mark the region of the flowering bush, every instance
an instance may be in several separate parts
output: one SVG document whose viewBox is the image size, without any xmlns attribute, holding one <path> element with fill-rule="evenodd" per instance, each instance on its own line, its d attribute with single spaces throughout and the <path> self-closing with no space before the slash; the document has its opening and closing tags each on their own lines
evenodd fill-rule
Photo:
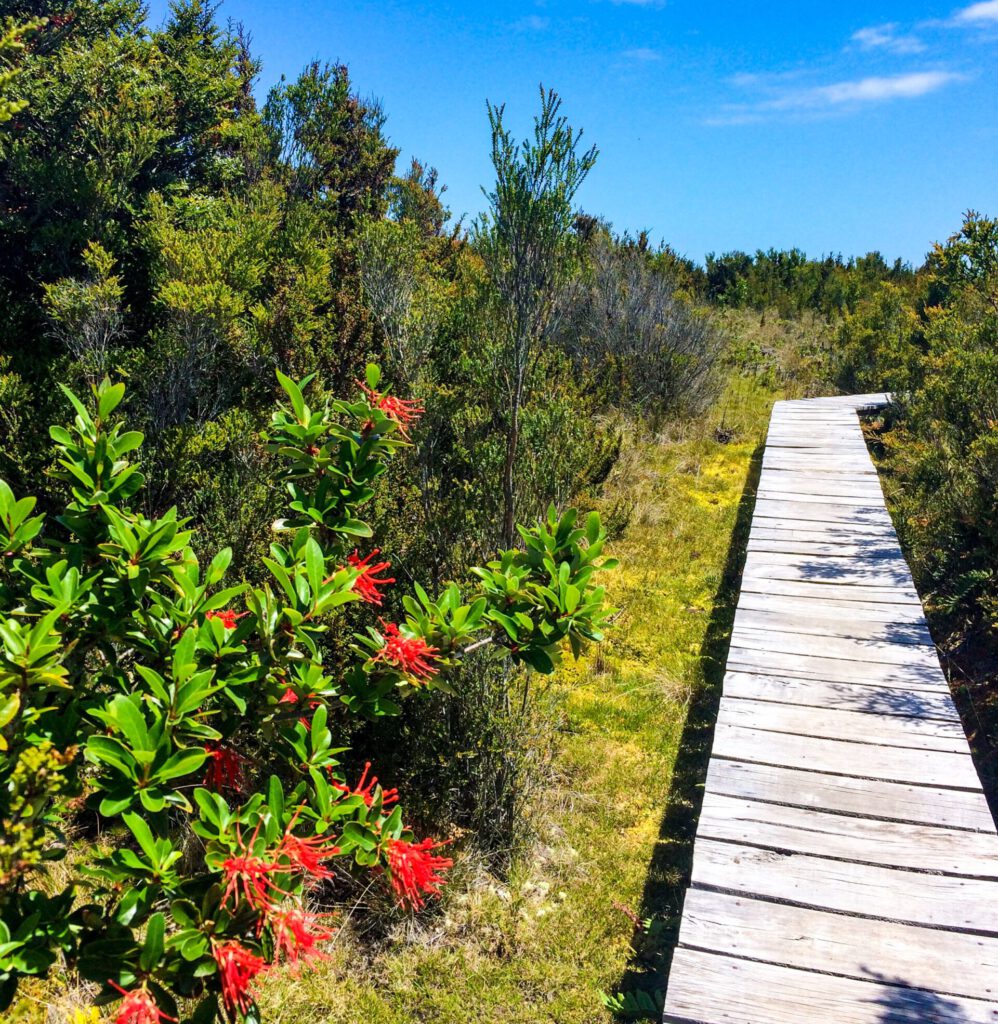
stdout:
<svg viewBox="0 0 998 1024">
<path fill-rule="evenodd" d="M 106 381 L 95 389 L 90 408 L 67 391 L 76 413 L 73 425 L 51 429 L 66 500 L 57 516 L 34 515 L 36 501 L 0 486 L 0 1011 L 11 1003 L 20 978 L 66 965 L 102 987 L 98 1002 L 116 1001 L 119 1024 L 152 1024 L 164 1020 L 255 1019 L 254 983 L 273 963 L 314 959 L 335 930 L 329 917 L 315 912 L 309 894 L 340 871 L 381 873 L 403 906 L 416 910 L 438 894 L 451 861 L 434 838 L 417 839 L 407 828 L 396 791 L 383 789 L 368 765 L 356 783 L 346 779 L 339 760 L 347 719 L 398 713 L 400 699 L 431 689 L 456 689 L 465 652 L 490 644 L 495 653 L 547 673 L 567 640 L 574 652 L 595 639 L 608 612 L 593 575 L 612 564 L 600 558 L 605 535 L 595 514 L 580 528 L 573 510 L 519 531 L 524 545 L 473 571 L 474 586 L 449 585 L 433 600 L 417 584 L 399 622 L 379 621 L 344 642 L 343 606 L 353 602 L 381 606 L 391 563 L 361 549 L 373 530 L 359 515 L 421 408 L 379 389 L 380 372 L 372 365 L 356 400 L 307 405 L 301 384 L 279 375 L 289 403 L 276 410 L 263 440 L 279 460 L 289 500 L 265 565 L 268 580 L 260 586 L 225 581 L 231 552 L 223 549 L 203 566 L 175 509 L 152 519 L 136 509 L 144 479 L 134 458 L 143 438 L 114 418 L 125 387 Z M 62 889 L 46 876 L 46 864 L 66 857 L 69 825 L 100 840 L 86 864 L 73 857 Z"/>
</svg>

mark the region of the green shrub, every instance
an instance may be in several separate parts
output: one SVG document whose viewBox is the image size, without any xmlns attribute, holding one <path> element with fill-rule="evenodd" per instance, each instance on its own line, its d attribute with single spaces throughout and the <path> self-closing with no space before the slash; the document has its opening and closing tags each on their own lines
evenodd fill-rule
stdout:
<svg viewBox="0 0 998 1024">
<path fill-rule="evenodd" d="M 263 438 L 289 499 L 259 585 L 231 581 L 229 548 L 203 561 L 175 507 L 151 519 L 134 508 L 145 481 L 134 458 L 143 438 L 114 417 L 125 387 L 102 382 L 89 408 L 67 391 L 77 416 L 71 426 L 51 429 L 67 500 L 55 516 L 35 514 L 35 498 L 18 498 L 0 481 L 0 820 L 0 1007 L 9 1005 L 23 976 L 48 974 L 64 959 L 85 979 L 102 985 L 99 1003 L 122 997 L 118 1021 L 182 1016 L 184 1020 L 256 1019 L 253 979 L 275 962 L 308 960 L 334 932 L 333 923 L 314 907 L 335 871 L 381 873 L 404 905 L 416 909 L 438 893 L 450 862 L 433 839 L 414 840 L 394 790 L 385 791 L 366 770 L 358 780 L 341 767 L 351 720 L 397 714 L 405 697 L 460 689 L 463 661 L 473 651 L 549 673 L 566 645 L 577 655 L 609 614 L 593 575 L 613 564 L 599 557 L 606 537 L 595 514 L 580 528 L 573 510 L 518 530 L 523 546 L 472 570 L 472 585 L 447 584 L 433 599 L 416 583 L 398 620 L 345 631 L 342 611 L 350 604 L 381 605 L 389 565 L 355 551 L 373 532 L 361 516 L 420 408 L 379 388 L 379 371 L 373 364 L 357 398 L 308 406 L 301 385 L 280 376 L 289 404 L 278 408 Z M 74 858 L 63 885 L 47 885 L 46 864 L 67 857 L 66 827 L 73 822 L 103 839 L 89 859 Z"/>
</svg>

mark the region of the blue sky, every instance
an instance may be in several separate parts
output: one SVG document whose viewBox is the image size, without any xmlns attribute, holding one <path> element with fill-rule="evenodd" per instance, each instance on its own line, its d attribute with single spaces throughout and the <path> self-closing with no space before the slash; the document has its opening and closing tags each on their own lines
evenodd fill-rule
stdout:
<svg viewBox="0 0 998 1024">
<path fill-rule="evenodd" d="M 698 260 L 710 251 L 800 246 L 810 253 L 862 254 L 873 248 L 919 262 L 931 243 L 956 230 L 967 207 L 998 216 L 998 0 L 959 5 L 924 0 L 844 2 L 709 0 L 542 0 L 524 3 L 393 0 L 225 0 L 217 16 L 245 22 L 263 64 L 261 95 L 282 73 L 292 77 L 311 59 L 346 62 L 360 94 L 380 98 L 388 117 L 386 132 L 402 152 L 400 167 L 414 154 L 438 168 L 453 213 L 474 215 L 484 205 L 480 187 L 490 181 L 485 99 L 506 103 L 509 121 L 520 136 L 530 128 L 540 81 L 562 94 L 566 115 L 600 150 L 600 159 L 578 198 L 583 209 L 608 217 L 619 231 L 644 229 Z M 152 0 L 150 20 L 162 20 L 166 0 Z"/>
</svg>

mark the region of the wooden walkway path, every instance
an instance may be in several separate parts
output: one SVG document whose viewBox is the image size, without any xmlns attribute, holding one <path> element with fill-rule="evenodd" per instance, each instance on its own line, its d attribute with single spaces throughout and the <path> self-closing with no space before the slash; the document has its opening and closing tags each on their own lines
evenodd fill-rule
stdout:
<svg viewBox="0 0 998 1024">
<path fill-rule="evenodd" d="M 664 1021 L 710 1024 L 998 1022 L 998 837 L 862 435 L 856 409 L 885 404 L 881 395 L 776 403 L 768 435 L 691 873 L 668 989 Z"/>
</svg>

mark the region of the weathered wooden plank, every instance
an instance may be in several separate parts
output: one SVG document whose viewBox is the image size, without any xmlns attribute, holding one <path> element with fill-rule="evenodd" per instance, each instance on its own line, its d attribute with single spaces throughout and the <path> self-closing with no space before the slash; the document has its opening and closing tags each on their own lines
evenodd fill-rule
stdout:
<svg viewBox="0 0 998 1024">
<path fill-rule="evenodd" d="M 822 520 L 796 518 L 795 516 L 775 517 L 767 515 L 756 506 L 755 513 L 752 522 L 752 532 L 768 530 L 818 532 L 830 540 L 837 539 L 849 541 L 871 537 L 890 537 L 896 539 L 897 535 L 892 523 L 875 523 L 853 522 L 838 524 Z"/>
<path fill-rule="evenodd" d="M 838 472 L 830 474 L 817 469 L 793 469 L 763 468 L 758 483 L 758 487 L 799 488 L 808 493 L 816 490 L 820 493 L 828 493 L 827 489 L 832 489 L 830 493 L 850 493 L 867 495 L 874 499 L 882 500 L 883 494 L 879 479 L 875 474 L 863 473 L 850 474 Z"/>
<path fill-rule="evenodd" d="M 872 505 L 853 508 L 849 508 L 810 501 L 789 501 L 770 498 L 758 498 L 755 503 L 755 513 L 763 517 L 784 520 L 808 521 L 841 525 L 866 525 L 888 527 L 893 525 L 887 512 L 883 505 Z"/>
<path fill-rule="evenodd" d="M 794 500 L 817 500 L 831 504 L 875 504 L 880 498 L 879 487 L 857 485 L 850 478 L 840 482 L 832 480 L 820 484 L 793 478 L 781 479 L 781 474 L 768 472 L 757 486 L 756 493 L 759 498 L 767 497 Z"/>
<path fill-rule="evenodd" d="M 882 497 L 882 491 L 878 477 L 865 473 L 860 473 L 851 475 L 842 473 L 829 474 L 813 469 L 781 469 L 769 468 L 762 471 L 758 486 L 801 487 L 809 491 L 813 488 L 834 488 L 837 493 L 848 487 L 855 488 L 857 492 Z"/>
<path fill-rule="evenodd" d="M 725 695 L 721 702 L 718 719 L 722 723 L 766 731 L 892 746 L 966 753 L 966 737 L 959 718 L 944 719 L 889 715 L 860 711 L 807 707 Z"/>
<path fill-rule="evenodd" d="M 729 647 L 727 665 L 730 670 L 760 672 L 770 675 L 785 675 L 799 679 L 813 679 L 831 682 L 863 683 L 897 687 L 902 689 L 948 692 L 948 687 L 938 665 L 910 666 L 903 667 L 879 663 L 862 664 L 855 661 L 779 652 L 762 652 L 733 644 Z"/>
<path fill-rule="evenodd" d="M 932 645 L 932 639 L 924 623 L 897 623 L 886 621 L 871 620 L 859 612 L 850 617 L 826 613 L 823 608 L 812 611 L 803 602 L 804 607 L 799 606 L 791 611 L 760 610 L 739 605 L 734 624 L 736 629 L 747 629 L 791 632 L 812 637 L 839 637 L 887 642 L 894 644 Z"/>
<path fill-rule="evenodd" d="M 912 979 L 886 977 L 870 968 L 863 980 L 851 979 L 680 947 L 674 955 L 665 1008 L 664 1024 L 800 1024 L 804 1022 L 847 1024 L 997 1024 L 998 1010 L 994 1003 L 935 993 L 907 986 Z"/>
<path fill-rule="evenodd" d="M 830 459 L 844 453 L 859 462 L 863 456 L 868 457 L 864 443 L 858 442 L 853 445 L 843 445 L 802 438 L 791 432 L 766 439 L 766 448 L 776 454 L 824 456 Z M 819 468 L 802 466 L 791 470 L 778 470 L 771 468 L 765 472 L 783 472 L 820 479 L 826 476 Z M 869 484 L 877 482 L 865 468 L 851 478 L 860 479 Z M 847 474 L 837 470 L 836 476 L 843 476 Z"/>
<path fill-rule="evenodd" d="M 921 607 L 917 597 L 899 588 L 825 583 L 801 580 L 788 580 L 752 575 L 742 579 L 741 586 L 744 591 L 810 600 L 870 603 L 878 603 L 897 606 Z"/>
<path fill-rule="evenodd" d="M 680 938 L 683 946 L 866 980 L 875 977 L 903 979 L 907 983 L 949 995 L 992 1001 L 998 993 L 998 939 L 904 924 L 864 919 L 861 924 L 847 916 L 691 888 L 686 897 Z"/>
<path fill-rule="evenodd" d="M 828 555 L 812 555 L 805 553 L 756 552 L 750 554 L 746 561 L 746 566 L 757 564 L 762 567 L 785 566 L 797 568 L 803 571 L 813 571 L 821 582 L 827 577 L 833 578 L 836 572 L 862 572 L 867 569 L 882 574 L 889 574 L 890 581 L 904 587 L 910 587 L 912 578 L 906 562 L 902 557 L 870 559 L 836 554 Z"/>
<path fill-rule="evenodd" d="M 935 872 L 998 881 L 998 835 L 952 829 L 944 827 L 838 814 L 741 799 L 706 793 L 698 825 L 698 837 L 847 861 L 920 871 Z"/>
<path fill-rule="evenodd" d="M 790 556 L 752 551 L 747 554 L 743 574 L 748 580 L 754 578 L 840 586 L 885 588 L 894 590 L 913 603 L 919 599 L 908 572 L 881 559 L 876 562 L 865 562 L 858 560 L 834 560 L 822 557 Z"/>
<path fill-rule="evenodd" d="M 819 539 L 820 535 L 809 538 L 794 537 L 794 531 L 785 531 L 783 536 L 777 537 L 759 535 L 776 533 L 780 531 L 755 531 L 750 534 L 746 547 L 747 552 L 794 554 L 809 557 L 832 556 L 861 558 L 869 560 L 885 559 L 892 560 L 899 558 L 901 548 L 893 538 L 871 538 L 850 542 L 839 540 L 831 540 L 826 537 Z"/>
<path fill-rule="evenodd" d="M 802 485 L 778 487 L 768 483 L 758 487 L 756 493 L 757 500 L 820 504 L 836 506 L 844 511 L 869 509 L 877 506 L 880 500 L 874 493 L 857 491 L 852 494 L 836 494 L 832 485 L 824 489 L 807 489 Z"/>
<path fill-rule="evenodd" d="M 835 709 L 880 715 L 942 719 L 960 721 L 948 691 L 941 688 L 914 691 L 906 687 L 876 685 L 863 682 L 854 683 L 801 679 L 729 670 L 724 677 L 724 695 L 737 698 L 772 701 L 805 707 Z"/>
<path fill-rule="evenodd" d="M 906 627 L 917 625 L 926 627 L 921 605 L 916 603 L 894 604 L 867 602 L 857 599 L 846 601 L 820 601 L 745 590 L 738 596 L 738 610 L 758 610 L 807 615 L 820 613 L 822 620 L 846 621 L 861 616 L 865 620 L 887 624 L 898 624 Z"/>
<path fill-rule="evenodd" d="M 850 815 L 858 815 L 918 824 L 941 825 L 952 828 L 994 834 L 994 823 L 985 798 L 980 791 L 953 790 L 858 778 L 715 758 L 710 761 L 706 783 L 706 792 L 727 796 Z"/>
<path fill-rule="evenodd" d="M 993 881 L 893 868 L 717 841 L 705 837 L 697 842 L 692 872 L 692 884 L 816 908 L 928 926 L 998 935 L 998 915 L 995 911 L 996 886 Z"/>
<path fill-rule="evenodd" d="M 859 474 L 868 476 L 872 481 L 877 479 L 876 472 L 869 460 L 864 461 L 862 458 L 825 455 L 788 449 L 768 449 L 762 460 L 762 471 L 773 469 L 794 469 L 819 470 L 828 475 L 843 474 L 854 475 Z"/>
<path fill-rule="evenodd" d="M 867 596 L 867 592 L 890 593 L 894 603 L 906 602 L 910 604 L 918 603 L 918 596 L 913 584 L 906 585 L 890 570 L 879 572 L 872 568 L 839 566 L 829 566 L 823 573 L 818 566 L 794 566 L 779 562 L 766 563 L 755 553 L 750 553 L 746 559 L 743 577 L 744 582 L 757 588 L 759 583 L 785 584 L 829 588 L 829 594 L 811 593 L 811 597 L 835 599 L 840 596 L 842 591 L 853 590 L 857 599 L 878 601 L 879 597 Z M 834 586 L 839 594 L 830 593 Z"/>
<path fill-rule="evenodd" d="M 944 682 L 935 647 L 925 645 L 822 635 L 816 636 L 793 632 L 759 629 L 736 623 L 729 643 L 736 647 L 774 653 L 813 655 L 840 660 L 906 666 L 938 672 L 940 683 Z M 801 615 L 808 615 L 808 609 L 804 608 Z M 820 609 L 815 609 L 815 616 L 820 615 Z"/>
<path fill-rule="evenodd" d="M 969 752 L 959 753 L 910 749 L 787 734 L 718 723 L 714 735 L 714 756 L 738 760 L 858 777 L 955 789 L 979 790 L 980 783 Z"/>
</svg>

